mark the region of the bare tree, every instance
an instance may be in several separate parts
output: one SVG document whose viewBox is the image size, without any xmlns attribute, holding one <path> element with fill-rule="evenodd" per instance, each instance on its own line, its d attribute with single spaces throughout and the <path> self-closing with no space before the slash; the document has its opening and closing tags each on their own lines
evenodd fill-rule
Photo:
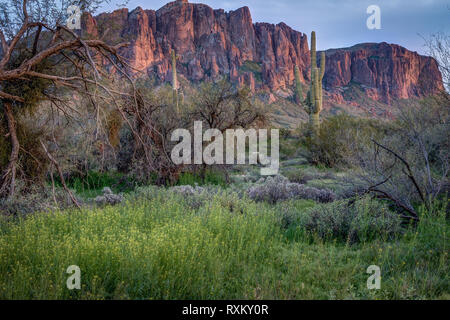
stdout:
<svg viewBox="0 0 450 320">
<path fill-rule="evenodd" d="M 268 116 L 262 107 L 258 105 L 256 100 L 251 96 L 250 92 L 247 88 L 237 89 L 225 78 L 217 82 L 208 82 L 203 84 L 195 97 L 194 97 L 190 113 L 190 117 L 196 121 L 203 121 L 206 125 L 208 129 L 217 129 L 222 132 L 228 129 L 237 128 L 246 128 L 263 124 L 267 122 Z"/>
<path fill-rule="evenodd" d="M 428 54 L 434 58 L 437 62 L 439 66 L 443 78 L 443 82 L 447 92 L 450 92 L 450 35 L 441 32 L 433 35 L 428 39 L 425 39 L 426 43 L 425 45 L 427 48 Z"/>
<path fill-rule="evenodd" d="M 357 173 L 356 183 L 365 190 L 375 194 L 379 197 L 390 200 L 405 213 L 404 217 L 415 219 L 420 219 L 414 204 L 422 204 L 431 212 L 433 202 L 447 190 L 448 186 L 449 158 L 449 142 L 448 138 L 449 126 L 449 119 L 448 108 L 444 108 L 440 105 L 427 102 L 418 106 L 411 105 L 406 109 L 399 110 L 399 120 L 395 123 L 395 127 L 382 141 L 372 140 L 372 145 L 364 147 L 353 160 L 353 164 L 360 169 Z"/>
<path fill-rule="evenodd" d="M 227 130 L 240 128 L 245 129 L 252 127 L 259 127 L 267 123 L 269 118 L 265 109 L 256 98 L 252 96 L 249 88 L 236 88 L 226 79 L 222 79 L 216 82 L 208 82 L 203 84 L 193 99 L 189 113 L 189 117 L 192 125 L 194 121 L 201 121 L 206 127 L 206 129 L 217 129 L 223 133 Z M 220 165 L 219 168 L 223 171 L 228 182 L 229 179 L 227 165 Z M 200 166 L 200 172 L 202 179 L 205 179 L 206 169 L 206 164 Z"/>
<path fill-rule="evenodd" d="M 131 94 L 123 99 L 124 111 L 127 116 L 128 123 L 132 133 L 132 139 L 125 144 L 131 144 L 133 154 L 126 159 L 128 169 L 134 171 L 134 176 L 143 182 L 151 180 L 152 175 L 156 176 L 156 183 L 160 185 L 171 184 L 176 182 L 183 167 L 172 162 L 171 155 L 171 150 L 175 143 L 171 141 L 172 132 L 176 129 L 181 128 L 185 128 L 189 125 L 185 107 L 184 105 L 179 106 L 177 101 L 174 101 L 172 90 L 166 87 L 162 87 L 156 92 L 138 82 L 133 89 Z"/>
<path fill-rule="evenodd" d="M 35 97 L 38 93 L 41 100 L 52 100 L 55 104 L 58 100 L 55 94 L 58 88 L 84 93 L 92 96 L 90 88 L 95 87 L 110 95 L 122 93 L 108 87 L 102 79 L 108 76 L 102 70 L 102 65 L 106 63 L 123 73 L 127 66 L 126 62 L 118 55 L 118 50 L 128 44 L 122 44 L 111 46 L 100 40 L 83 40 L 79 34 L 64 25 L 66 6 L 75 2 L 81 9 L 88 11 L 96 10 L 102 0 L 70 1 L 26 0 L 12 0 L 7 2 L 0 2 L 0 35 L 1 49 L 0 72 L 0 99 L 3 112 L 8 124 L 8 132 L 11 142 L 11 152 L 7 168 L 2 172 L 0 182 L 0 194 L 12 196 L 15 192 L 16 176 L 20 146 L 20 142 L 17 135 L 15 114 L 20 109 L 31 103 L 36 103 Z M 24 87 L 32 88 L 31 92 L 23 89 Z"/>
</svg>

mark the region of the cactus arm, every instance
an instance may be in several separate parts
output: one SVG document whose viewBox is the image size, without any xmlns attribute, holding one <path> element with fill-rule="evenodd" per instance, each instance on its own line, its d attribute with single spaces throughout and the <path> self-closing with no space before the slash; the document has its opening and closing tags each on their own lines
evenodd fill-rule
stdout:
<svg viewBox="0 0 450 320">
<path fill-rule="evenodd" d="M 322 52 L 321 55 L 320 72 L 320 81 L 322 81 L 325 73 L 325 67 L 326 59 L 325 52 Z"/>
<path fill-rule="evenodd" d="M 300 79 L 300 72 L 298 66 L 295 66 L 295 97 L 296 103 L 300 105 L 304 102 L 303 100 L 303 96 L 302 87 Z"/>
<path fill-rule="evenodd" d="M 173 49 L 171 53 L 172 59 L 172 80 L 173 96 L 174 106 L 175 104 L 177 113 L 179 113 L 179 107 L 178 88 L 178 83 L 176 65 L 176 55 L 174 50 Z"/>
<path fill-rule="evenodd" d="M 320 98 L 321 89 L 321 85 L 319 83 L 320 77 L 319 72 L 320 72 L 318 68 L 315 68 L 314 73 L 315 73 L 314 80 L 314 113 L 317 113 L 321 111 Z"/>
<path fill-rule="evenodd" d="M 314 73 L 314 67 L 315 69 L 317 65 L 316 48 L 316 35 L 315 31 L 312 31 L 311 36 L 311 80 L 312 80 Z"/>
<path fill-rule="evenodd" d="M 320 111 L 322 110 L 323 102 L 323 86 L 322 84 L 325 72 L 326 59 L 325 52 L 322 52 L 321 55 L 320 75 L 319 85 L 320 91 Z"/>
</svg>

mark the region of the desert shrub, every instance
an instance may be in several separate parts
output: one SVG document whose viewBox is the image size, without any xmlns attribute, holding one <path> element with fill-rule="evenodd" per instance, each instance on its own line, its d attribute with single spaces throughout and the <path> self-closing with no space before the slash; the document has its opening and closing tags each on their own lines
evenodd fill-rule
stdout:
<svg viewBox="0 0 450 320">
<path fill-rule="evenodd" d="M 291 183 L 286 177 L 280 176 L 276 176 L 274 177 L 262 178 L 259 182 L 247 189 L 247 193 L 250 199 L 257 201 L 265 201 L 273 204 L 283 200 L 294 199 L 308 199 L 324 203 L 331 202 L 335 199 L 335 195 L 332 191 L 325 189 L 319 189 L 296 183 Z"/>
<path fill-rule="evenodd" d="M 97 196 L 94 200 L 94 201 L 98 206 L 113 205 L 111 206 L 117 205 L 123 202 L 125 200 L 124 199 L 123 195 L 119 194 L 114 194 L 110 188 L 106 187 L 102 189 L 103 195 L 99 196 Z"/>
<path fill-rule="evenodd" d="M 307 182 L 307 186 L 316 188 L 321 189 L 328 189 L 332 191 L 336 194 L 336 199 L 346 199 L 351 198 L 358 195 L 364 194 L 365 190 L 360 188 L 356 185 L 351 182 L 347 181 L 348 180 L 346 176 L 342 177 L 337 177 L 334 179 L 322 178 L 324 179 L 312 179 Z"/>
<path fill-rule="evenodd" d="M 444 105 L 428 102 L 417 105 L 410 105 L 406 108 L 399 109 L 398 120 L 393 123 L 391 133 L 380 139 L 374 140 L 348 160 L 361 170 L 356 171 L 354 184 L 383 198 L 387 199 L 405 215 L 417 220 L 418 216 L 417 207 L 421 204 L 425 205 L 430 212 L 433 208 L 432 203 L 436 200 L 446 196 L 449 184 L 448 174 L 450 170 L 449 152 L 450 146 L 449 141 L 450 121 L 448 104 Z"/>
<path fill-rule="evenodd" d="M 201 187 L 197 186 L 193 187 L 188 185 L 186 186 L 178 186 L 170 188 L 169 187 L 169 191 L 182 196 L 185 203 L 188 207 L 197 210 L 202 207 L 208 205 L 214 201 L 231 212 L 241 211 L 242 205 L 241 195 L 237 192 L 233 190 L 226 190 L 213 186 Z"/>
<path fill-rule="evenodd" d="M 52 211 L 62 209 L 74 208 L 74 205 L 67 192 L 60 188 L 55 189 L 54 193 L 50 187 L 44 185 L 24 186 L 23 182 L 20 182 L 18 186 L 18 191 L 17 195 L 9 199 L 4 198 L 0 199 L 0 216 L 25 216 L 34 213 Z M 83 200 L 77 197 L 77 202 L 82 205 L 84 204 Z M 22 192 L 20 191 L 26 187 L 26 192 Z"/>
<path fill-rule="evenodd" d="M 290 138 L 291 134 L 291 133 L 290 129 L 286 128 L 281 128 L 279 129 L 280 139 L 286 139 Z"/>
<path fill-rule="evenodd" d="M 19 153 L 19 168 L 18 175 L 22 182 L 29 186 L 35 183 L 41 183 L 44 181 L 48 166 L 48 159 L 43 151 L 39 141 L 44 135 L 44 130 L 37 127 L 33 121 L 26 121 L 24 116 L 16 118 L 17 133 L 21 146 Z M 7 137 L 8 131 L 6 121 L 3 117 L 3 113 L 0 113 L 0 171 L 8 165 L 11 149 L 11 143 L 9 137 Z M 26 191 L 24 187 L 22 191 Z"/>
<path fill-rule="evenodd" d="M 331 203 L 318 205 L 306 210 L 297 210 L 293 206 L 281 209 L 281 210 L 290 222 L 290 232 L 295 235 L 296 231 L 300 235 L 316 236 L 324 240 L 331 240 L 335 239 L 351 243 L 370 241 L 376 239 L 390 240 L 402 232 L 401 221 L 398 215 L 390 211 L 386 203 L 375 200 L 369 197 L 365 197 L 354 200 L 344 200 Z"/>
<path fill-rule="evenodd" d="M 176 186 L 168 188 L 154 185 L 152 186 L 148 186 L 138 187 L 126 197 L 132 201 L 136 201 L 144 199 L 150 201 L 154 201 L 163 197 L 167 197 L 171 196 L 176 198 L 176 200 L 193 209 L 198 209 L 206 202 L 212 199 L 214 194 L 218 191 L 211 187 L 209 188 L 189 185 L 181 186 Z"/>
<path fill-rule="evenodd" d="M 288 230 L 287 237 L 290 238 L 289 234 L 291 229 L 291 227 L 298 218 L 299 212 L 302 212 L 317 205 L 313 200 L 298 199 L 300 200 L 289 200 L 278 203 L 275 206 L 275 210 L 277 213 L 278 222 L 283 229 Z"/>
<path fill-rule="evenodd" d="M 282 171 L 283 175 L 290 181 L 294 183 L 305 184 L 309 181 L 315 178 L 309 175 L 304 171 L 296 168 L 292 169 L 289 168 Z"/>
<path fill-rule="evenodd" d="M 354 154 L 359 149 L 359 145 L 366 145 L 370 143 L 371 138 L 382 136 L 388 131 L 388 124 L 377 120 L 356 118 L 346 115 L 339 115 L 324 120 L 321 125 L 318 135 L 313 136 L 304 134 L 302 139 L 308 151 L 307 157 L 310 162 L 314 164 L 321 164 L 330 167 L 334 167 L 338 165 L 347 166 L 350 164 L 346 160 L 350 154 Z M 301 129 L 306 133 L 306 129 Z"/>
<path fill-rule="evenodd" d="M 282 168 L 283 175 L 287 177 L 289 181 L 302 184 L 307 184 L 310 180 L 325 179 L 329 179 L 333 180 L 336 179 L 336 175 L 328 169 L 322 170 L 317 167 L 311 166 L 305 166 L 299 167 L 290 167 Z M 287 163 L 283 163 L 283 166 L 290 165 L 296 162 L 289 162 Z"/>
<path fill-rule="evenodd" d="M 223 189 L 217 186 L 194 186 L 186 185 L 184 186 L 165 187 L 155 186 L 151 186 L 139 187 L 133 192 L 126 196 L 126 198 L 135 201 L 139 199 L 144 199 L 152 201 L 159 198 L 172 196 L 189 208 L 195 210 L 197 210 L 204 206 L 208 207 L 211 203 L 216 202 L 231 212 L 241 212 L 241 209 L 245 203 L 252 203 L 241 190 L 233 188 Z"/>
</svg>

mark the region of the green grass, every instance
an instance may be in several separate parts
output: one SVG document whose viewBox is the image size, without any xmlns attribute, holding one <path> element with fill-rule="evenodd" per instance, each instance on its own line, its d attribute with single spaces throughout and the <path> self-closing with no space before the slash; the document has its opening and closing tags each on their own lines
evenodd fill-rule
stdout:
<svg viewBox="0 0 450 320">
<path fill-rule="evenodd" d="M 89 171 L 85 176 L 76 176 L 69 178 L 66 182 L 69 188 L 75 191 L 80 196 L 84 198 L 92 198 L 102 194 L 102 189 L 105 187 L 110 187 L 115 193 L 124 192 L 132 192 L 134 185 L 131 179 L 119 173 Z M 55 182 L 58 187 L 63 187 L 58 177 L 55 177 Z"/>
<path fill-rule="evenodd" d="M 353 245 L 343 242 L 297 237 L 293 239 L 282 226 L 278 210 L 271 206 L 233 197 L 228 202 L 222 194 L 194 211 L 184 198 L 166 191 L 128 199 L 122 206 L 78 212 L 60 212 L 36 214 L 20 220 L 5 220 L 0 223 L 0 299 L 387 299 L 412 299 L 449 298 L 448 253 L 446 243 L 449 225 L 445 218 L 445 209 L 437 218 L 424 216 L 418 227 L 408 231 L 400 238 L 392 242 L 375 241 Z M 82 290 L 69 291 L 66 287 L 66 268 L 77 264 L 81 269 Z M 366 286 L 368 275 L 366 271 L 369 265 L 380 265 L 382 272 L 381 291 L 369 291 Z M 297 210 L 302 210 L 315 205 L 310 200 L 296 203 Z"/>
<path fill-rule="evenodd" d="M 195 174 L 190 172 L 182 172 L 177 182 L 177 186 L 189 185 L 193 186 L 198 185 L 215 185 L 223 187 L 227 186 L 226 180 L 223 173 L 221 173 L 216 170 L 207 169 L 205 173 L 204 180 L 199 174 Z"/>
</svg>

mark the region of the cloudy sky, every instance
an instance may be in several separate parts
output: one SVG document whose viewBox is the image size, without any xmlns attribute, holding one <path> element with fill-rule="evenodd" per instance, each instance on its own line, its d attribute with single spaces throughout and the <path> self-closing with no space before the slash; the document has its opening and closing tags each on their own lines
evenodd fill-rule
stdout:
<svg viewBox="0 0 450 320">
<path fill-rule="evenodd" d="M 249 6 L 254 22 L 265 22 L 276 23 L 283 22 L 297 30 L 309 34 L 313 30 L 317 31 L 319 49 L 346 47 L 363 42 L 386 42 L 399 44 L 420 53 L 426 53 L 423 37 L 427 38 L 432 33 L 441 32 L 450 33 L 450 0 L 202 0 L 189 2 L 200 2 L 209 5 L 215 9 L 222 8 L 227 11 L 236 9 L 243 6 Z M 369 16 L 366 12 L 369 5 L 378 5 L 381 10 L 381 30 L 369 30 L 365 24 Z M 140 6 L 145 9 L 157 9 L 170 1 L 164 0 L 129 0 L 127 6 L 130 10 Z M 103 9 L 108 12 L 117 8 L 117 2 L 113 1 Z"/>
</svg>

